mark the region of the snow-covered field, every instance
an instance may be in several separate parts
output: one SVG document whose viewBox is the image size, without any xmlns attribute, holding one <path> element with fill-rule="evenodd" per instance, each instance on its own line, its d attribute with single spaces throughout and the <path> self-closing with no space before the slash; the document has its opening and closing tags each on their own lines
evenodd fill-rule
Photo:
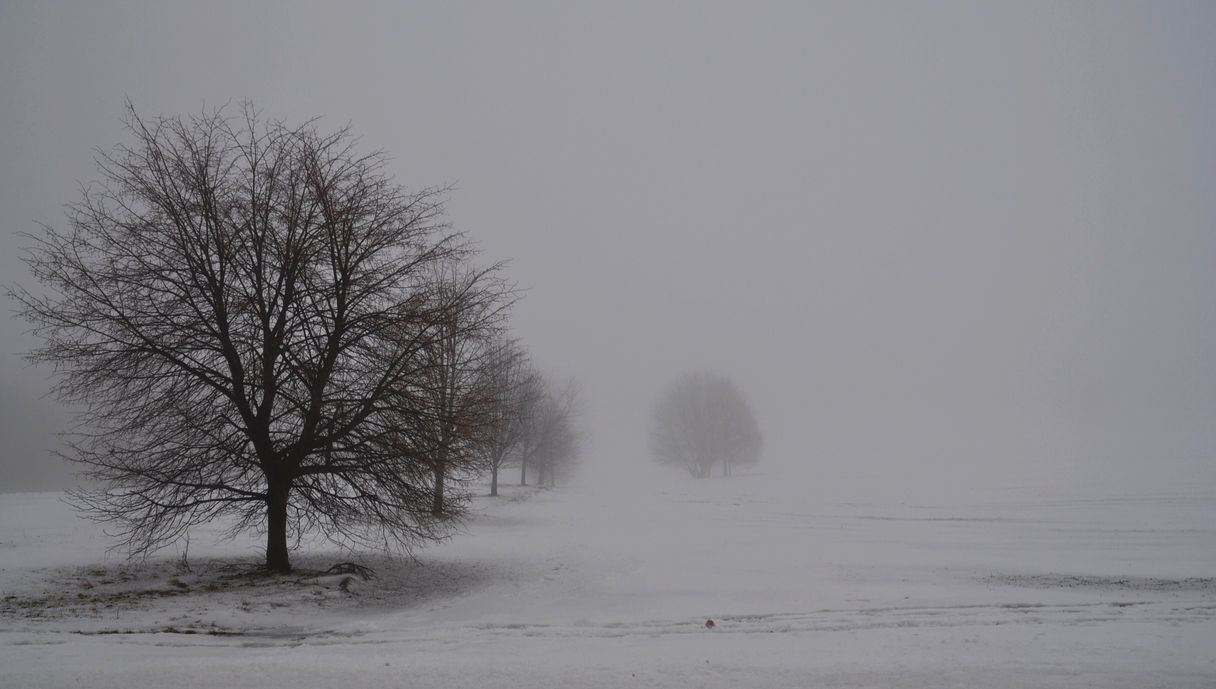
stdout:
<svg viewBox="0 0 1216 689">
<path fill-rule="evenodd" d="M 603 491 L 581 486 L 538 492 L 515 488 L 498 500 L 479 499 L 462 536 L 419 551 L 415 560 L 362 557 L 380 576 L 370 581 L 316 572 L 353 555 L 316 551 L 296 557 L 300 573 L 277 580 L 251 579 L 232 563 L 256 561 L 258 544 L 251 540 L 217 542 L 211 533 L 194 534 L 184 566 L 178 550 L 139 564 L 105 552 L 111 541 L 50 494 L 0 494 L 0 687 L 575 687 L 1214 687 L 1216 675 L 1216 496 L 1202 488 L 1131 493 L 1010 489 L 878 498 L 841 493 L 770 475 L 700 481 L 670 479 Z"/>
</svg>

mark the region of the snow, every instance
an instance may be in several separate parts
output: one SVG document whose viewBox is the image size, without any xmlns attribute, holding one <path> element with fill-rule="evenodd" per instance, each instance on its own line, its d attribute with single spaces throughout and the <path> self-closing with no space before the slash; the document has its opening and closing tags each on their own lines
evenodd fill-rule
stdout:
<svg viewBox="0 0 1216 689">
<path fill-rule="evenodd" d="M 1024 488 L 893 495 L 846 493 L 771 474 L 699 481 L 672 478 L 604 489 L 593 484 L 540 491 L 510 487 L 500 499 L 478 498 L 461 535 L 415 553 L 415 559 L 310 550 L 296 557 L 297 573 L 272 580 L 249 578 L 227 564 L 257 561 L 257 539 L 219 540 L 221 526 L 193 535 L 185 569 L 178 551 L 133 564 L 106 550 L 112 541 L 51 494 L 0 494 L 0 686 L 7 687 L 465 687 L 637 686 L 642 687 L 1212 687 L 1216 677 L 1216 496 L 1206 489 L 1071 492 Z M 372 581 L 318 572 L 345 559 L 365 562 L 379 573 Z"/>
</svg>

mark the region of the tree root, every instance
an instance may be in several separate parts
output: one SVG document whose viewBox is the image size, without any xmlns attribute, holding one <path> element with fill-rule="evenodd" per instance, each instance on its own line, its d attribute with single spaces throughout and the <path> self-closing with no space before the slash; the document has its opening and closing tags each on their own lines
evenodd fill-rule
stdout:
<svg viewBox="0 0 1216 689">
<path fill-rule="evenodd" d="M 342 574 L 353 574 L 358 576 L 365 581 L 375 578 L 375 572 L 371 568 L 351 562 L 343 562 L 334 565 L 324 572 L 325 575 Z"/>
</svg>

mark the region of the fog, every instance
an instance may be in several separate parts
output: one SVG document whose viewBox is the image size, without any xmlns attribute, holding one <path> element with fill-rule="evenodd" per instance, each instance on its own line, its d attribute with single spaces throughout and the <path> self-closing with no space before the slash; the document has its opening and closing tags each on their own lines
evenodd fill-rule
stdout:
<svg viewBox="0 0 1216 689">
<path fill-rule="evenodd" d="M 182 114 L 250 98 L 267 116 L 297 122 L 320 115 L 322 130 L 350 124 L 368 149 L 386 150 L 400 182 L 411 187 L 451 183 L 448 217 L 524 290 L 513 324 L 542 369 L 583 384 L 586 476 L 623 475 L 650 463 L 645 434 L 651 405 L 665 382 L 688 370 L 713 369 L 731 377 L 750 399 L 766 439 L 762 472 L 855 487 L 1105 481 L 1177 485 L 1216 481 L 1216 117 L 1216 6 L 1208 4 L 736 3 L 342 3 L 120 3 L 0 5 L 0 273 L 5 284 L 29 284 L 16 234 L 65 224 L 63 208 L 95 174 L 91 149 L 120 143 L 125 99 L 143 114 Z M 34 346 L 9 305 L 0 324 L 0 490 L 62 486 L 70 473 L 46 454 L 71 417 L 46 395 L 48 371 L 29 367 L 17 354 Z"/>
</svg>

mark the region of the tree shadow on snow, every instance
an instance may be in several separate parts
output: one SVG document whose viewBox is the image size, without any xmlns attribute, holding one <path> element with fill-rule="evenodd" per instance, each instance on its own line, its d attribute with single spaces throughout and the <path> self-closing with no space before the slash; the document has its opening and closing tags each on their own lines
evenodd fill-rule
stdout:
<svg viewBox="0 0 1216 689">
<path fill-rule="evenodd" d="M 337 551 L 296 554 L 292 573 L 272 575 L 261 568 L 261 558 L 150 559 L 143 561 L 52 568 L 29 572 L 22 585 L 8 590 L 0 600 L 0 622 L 42 623 L 52 627 L 71 626 L 82 633 L 135 633 L 160 631 L 190 634 L 239 635 L 239 629 L 280 626 L 290 618 L 303 618 L 313 630 L 354 613 L 361 617 L 402 611 L 466 594 L 502 576 L 501 564 L 488 562 L 459 562 Z M 165 622 L 187 618 L 198 623 L 171 624 Z M 103 624 L 122 619 L 123 627 Z M 337 562 L 356 566 L 334 567 Z"/>
</svg>

